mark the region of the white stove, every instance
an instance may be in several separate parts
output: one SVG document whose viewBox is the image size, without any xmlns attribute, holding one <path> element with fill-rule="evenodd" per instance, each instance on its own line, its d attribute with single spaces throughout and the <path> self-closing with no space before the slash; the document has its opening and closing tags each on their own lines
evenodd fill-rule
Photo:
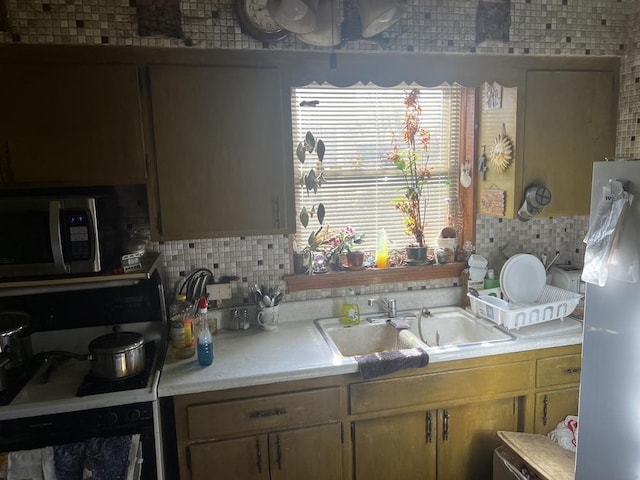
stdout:
<svg viewBox="0 0 640 480">
<path fill-rule="evenodd" d="M 163 478 L 162 469 L 155 464 L 162 448 L 159 433 L 160 423 L 157 388 L 166 349 L 166 318 L 162 285 L 158 271 L 154 270 L 127 284 L 118 284 L 112 288 L 95 288 L 96 282 L 84 289 L 42 291 L 32 294 L 23 287 L 17 297 L 0 295 L 0 309 L 28 311 L 32 321 L 30 338 L 33 356 L 12 387 L 0 393 L 0 452 L 5 452 L 68 444 L 93 438 L 132 435 L 140 438 L 143 459 L 141 476 L 142 480 Z M 91 360 L 69 358 L 68 353 L 84 356 L 88 355 L 88 345 L 94 339 L 112 332 L 116 324 L 123 330 L 141 333 L 145 342 L 145 369 L 137 375 L 117 380 L 103 380 L 91 375 Z"/>
</svg>

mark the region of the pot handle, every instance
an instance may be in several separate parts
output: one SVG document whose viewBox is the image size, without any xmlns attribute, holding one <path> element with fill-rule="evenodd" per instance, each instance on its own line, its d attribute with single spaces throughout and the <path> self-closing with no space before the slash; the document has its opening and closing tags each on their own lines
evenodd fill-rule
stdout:
<svg viewBox="0 0 640 480">
<path fill-rule="evenodd" d="M 48 351 L 41 354 L 44 358 L 48 358 L 56 356 L 76 359 L 77 360 L 91 360 L 91 354 L 77 354 L 72 352 L 55 350 L 53 351 Z"/>
</svg>

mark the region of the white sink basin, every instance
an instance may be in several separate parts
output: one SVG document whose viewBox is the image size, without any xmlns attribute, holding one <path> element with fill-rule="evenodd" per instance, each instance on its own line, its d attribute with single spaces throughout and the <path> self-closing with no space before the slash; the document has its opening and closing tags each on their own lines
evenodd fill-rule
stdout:
<svg viewBox="0 0 640 480">
<path fill-rule="evenodd" d="M 436 348 L 454 347 L 458 348 L 514 340 L 514 336 L 485 319 L 477 318 L 460 307 L 437 307 L 429 310 L 430 315 L 422 314 L 418 311 L 399 312 L 394 321 L 406 324 L 409 328 L 399 330 L 385 321 L 381 321 L 379 316 L 370 317 L 379 323 L 371 323 L 364 321 L 358 326 L 344 326 L 335 318 L 315 320 L 315 324 L 332 350 L 344 357 L 350 357 L 361 354 L 418 347 L 429 351 Z"/>
<path fill-rule="evenodd" d="M 426 350 L 427 346 L 411 331 L 398 329 L 387 323 L 368 323 L 364 322 L 356 326 L 346 326 L 340 323 L 338 319 L 329 318 L 314 321 L 316 325 L 331 348 L 336 353 L 344 357 L 348 357 L 377 352 L 413 348 L 422 348 Z"/>
<path fill-rule="evenodd" d="M 495 324 L 487 320 L 476 317 L 468 311 L 458 307 L 439 307 L 429 309 L 430 315 L 418 315 L 415 321 L 411 322 L 411 331 L 425 342 L 429 347 L 442 347 L 451 346 L 462 347 L 495 342 L 512 341 L 516 337 L 501 329 Z"/>
</svg>

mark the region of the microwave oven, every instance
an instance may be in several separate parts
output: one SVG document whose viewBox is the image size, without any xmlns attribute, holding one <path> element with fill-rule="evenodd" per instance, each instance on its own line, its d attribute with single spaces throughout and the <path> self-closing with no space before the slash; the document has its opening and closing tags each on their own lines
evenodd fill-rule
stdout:
<svg viewBox="0 0 640 480">
<path fill-rule="evenodd" d="M 113 254 L 113 235 L 103 235 L 101 230 L 100 199 L 90 196 L 45 196 L 21 197 L 0 197 L 0 278 L 58 276 L 101 272 L 104 267 L 105 255 Z M 104 245 L 103 240 L 112 239 L 110 246 Z"/>
</svg>

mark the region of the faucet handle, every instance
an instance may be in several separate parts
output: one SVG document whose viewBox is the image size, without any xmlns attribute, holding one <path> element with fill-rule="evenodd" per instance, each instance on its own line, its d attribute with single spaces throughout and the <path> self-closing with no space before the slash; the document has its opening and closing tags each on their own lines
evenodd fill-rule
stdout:
<svg viewBox="0 0 640 480">
<path fill-rule="evenodd" d="M 397 315 L 397 308 L 396 299 L 391 298 L 386 301 L 388 307 L 389 315 L 390 318 L 395 318 Z"/>
</svg>

